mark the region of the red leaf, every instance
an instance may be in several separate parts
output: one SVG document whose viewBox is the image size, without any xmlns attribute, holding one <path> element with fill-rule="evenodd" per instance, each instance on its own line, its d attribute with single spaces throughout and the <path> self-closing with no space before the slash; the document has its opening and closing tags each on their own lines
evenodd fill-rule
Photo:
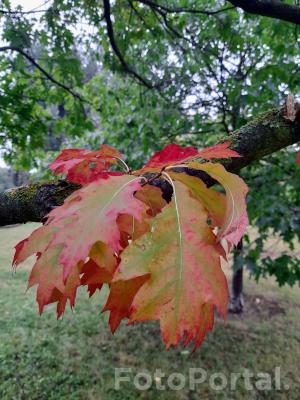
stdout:
<svg viewBox="0 0 300 400">
<path fill-rule="evenodd" d="M 130 215 L 138 221 L 145 215 L 148 208 L 144 203 L 134 197 L 134 193 L 141 189 L 140 179 L 129 175 L 117 177 L 112 177 L 107 180 L 96 181 L 75 192 L 65 200 L 64 204 L 51 212 L 46 224 L 34 231 L 29 238 L 19 243 L 16 247 L 15 261 L 16 265 L 23 261 L 32 254 L 37 254 L 38 258 L 32 270 L 29 281 L 29 286 L 38 285 L 37 299 L 41 313 L 44 306 L 54 301 L 58 301 L 58 316 L 63 313 L 68 298 L 72 306 L 74 304 L 77 287 L 81 284 L 88 284 L 90 293 L 105 282 L 109 282 L 117 265 L 117 259 L 114 253 L 122 250 L 120 243 L 120 233 L 117 220 L 120 214 Z M 83 274 L 81 280 L 79 274 Z"/>
<path fill-rule="evenodd" d="M 295 162 L 300 164 L 300 151 L 298 151 L 296 160 L 297 161 Z"/>
<path fill-rule="evenodd" d="M 83 265 L 82 271 L 81 284 L 84 285 L 88 285 L 88 289 L 90 296 L 98 289 L 100 290 L 104 283 L 109 283 L 112 279 L 114 271 L 115 272 L 118 262 L 116 257 L 113 252 L 108 246 L 101 242 L 96 242 L 93 246 L 89 254 L 90 260 Z"/>
<path fill-rule="evenodd" d="M 75 267 L 73 268 L 66 282 L 65 286 L 64 291 L 58 300 L 57 309 L 57 314 L 58 318 L 64 313 L 67 301 L 69 298 L 71 308 L 75 307 L 75 301 L 77 290 L 81 283 L 80 278 L 80 274 L 82 266 L 82 263 L 80 263 Z M 55 302 L 55 298 L 53 302 Z"/>
<path fill-rule="evenodd" d="M 65 200 L 64 205 L 55 209 L 48 215 L 53 226 L 58 224 L 61 228 L 55 234 L 51 243 L 52 246 L 63 244 L 64 246 L 61 252 L 60 261 L 64 266 L 64 280 L 67 277 L 72 267 L 80 261 L 84 261 L 94 243 L 100 241 L 110 246 L 113 251 L 117 252 L 121 249 L 120 242 L 120 233 L 116 218 L 121 214 L 129 214 L 140 220 L 146 206 L 134 197 L 134 193 L 141 188 L 138 178 L 134 178 L 131 176 L 126 175 L 118 177 L 112 177 L 107 180 L 96 181 L 75 192 Z"/>
<path fill-rule="evenodd" d="M 138 191 L 135 195 L 135 197 L 146 204 L 149 208 L 147 212 L 149 215 L 154 216 L 159 213 L 162 209 L 167 203 L 163 198 L 162 196 L 162 192 L 160 188 L 148 184 L 144 186 L 143 186 L 142 190 Z"/>
<path fill-rule="evenodd" d="M 198 178 L 182 173 L 169 171 L 159 175 L 159 179 L 166 179 L 174 190 L 168 205 L 163 198 L 161 189 L 145 183 L 141 186 L 143 178 L 130 175 L 108 176 L 116 173 L 109 170 L 110 165 L 116 162 L 117 151 L 105 145 L 97 152 L 73 149 L 63 152 L 52 165 L 55 173 L 65 173 L 72 180 L 82 183 L 93 181 L 68 197 L 63 205 L 51 211 L 45 224 L 16 246 L 14 265 L 17 265 L 31 255 L 36 254 L 37 258 L 29 278 L 29 287 L 37 284 L 37 298 L 40 314 L 46 304 L 57 302 L 57 315 L 62 315 L 68 301 L 73 308 L 78 287 L 86 284 L 91 295 L 104 284 L 109 284 L 110 292 L 103 311 L 110 311 L 109 322 L 113 333 L 123 318 L 128 318 L 130 323 L 148 320 L 159 320 L 163 338 L 168 348 L 182 340 L 184 346 L 193 341 L 197 349 L 205 335 L 213 327 L 215 307 L 219 310 L 222 317 L 226 317 L 228 294 L 226 279 L 221 268 L 221 257 L 227 257 L 220 239 L 225 239 L 230 245 L 237 244 L 244 232 L 247 223 L 246 202 L 247 187 L 241 178 L 228 172 L 221 164 L 196 162 L 197 158 L 238 157 L 237 153 L 229 148 L 229 142 L 199 151 L 191 147 L 183 148 L 177 145 L 169 145 L 150 160 L 145 168 L 134 173 L 160 171 L 166 166 L 182 164 L 205 172 L 222 185 L 226 193 L 221 193 L 213 188 L 209 188 Z M 89 168 L 92 161 L 94 168 Z"/>
<path fill-rule="evenodd" d="M 135 171 L 136 173 L 153 172 L 161 170 L 164 167 L 170 165 L 174 165 L 183 161 L 193 156 L 197 155 L 198 151 L 195 147 L 182 147 L 176 144 L 168 144 L 164 149 L 154 154 L 153 156 L 141 170 Z"/>
<path fill-rule="evenodd" d="M 111 164 L 118 165 L 116 159 L 121 159 L 124 157 L 115 149 L 106 145 L 101 145 L 99 151 L 91 151 L 83 149 L 71 149 L 63 150 L 61 154 L 50 164 L 49 168 L 54 171 L 53 175 L 61 174 L 66 175 L 67 180 L 84 185 L 100 178 L 105 179 L 112 175 L 113 176 L 122 175 L 122 173 L 109 170 Z"/>
<path fill-rule="evenodd" d="M 64 293 L 65 286 L 63 280 L 63 271 L 62 267 L 59 262 L 59 257 L 62 246 L 57 246 L 48 250 L 39 257 L 34 266 L 30 274 L 28 286 L 29 288 L 36 284 L 38 285 L 37 294 L 37 301 L 39 306 L 39 310 L 40 314 L 42 313 L 44 306 L 53 302 L 53 294 L 56 288 L 56 292 Z"/>
<path fill-rule="evenodd" d="M 204 159 L 208 160 L 216 158 L 218 158 L 240 157 L 240 155 L 235 151 L 230 149 L 229 146 L 230 146 L 232 142 L 228 141 L 228 142 L 221 143 L 204 149 L 198 153 L 198 156 Z"/>
</svg>

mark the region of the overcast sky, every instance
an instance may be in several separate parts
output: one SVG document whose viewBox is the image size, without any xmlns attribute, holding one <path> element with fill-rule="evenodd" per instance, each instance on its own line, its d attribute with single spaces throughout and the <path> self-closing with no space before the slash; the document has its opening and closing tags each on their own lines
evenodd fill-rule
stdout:
<svg viewBox="0 0 300 400">
<path fill-rule="evenodd" d="M 27 11 L 40 6 L 42 6 L 47 2 L 44 0 L 11 0 L 11 5 L 14 7 L 18 5 L 21 5 L 23 9 Z"/>
</svg>

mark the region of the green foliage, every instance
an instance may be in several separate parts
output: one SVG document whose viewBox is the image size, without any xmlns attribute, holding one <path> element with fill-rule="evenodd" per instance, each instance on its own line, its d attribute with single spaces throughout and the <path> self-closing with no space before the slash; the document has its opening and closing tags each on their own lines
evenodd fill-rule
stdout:
<svg viewBox="0 0 300 400">
<path fill-rule="evenodd" d="M 299 247 L 300 235 L 300 189 L 299 168 L 295 163 L 295 153 L 288 149 L 275 154 L 247 169 L 243 174 L 244 179 L 248 182 L 251 188 L 248 198 L 248 210 L 250 223 L 256 226 L 259 235 L 252 241 L 246 238 L 244 259 L 238 261 L 245 262 L 256 278 L 269 275 L 274 276 L 280 285 L 287 284 L 292 285 L 300 281 L 300 259 L 294 256 Z M 274 249 L 282 242 L 289 251 L 274 255 Z M 276 235 L 277 244 L 270 246 L 267 241 L 270 235 Z"/>
</svg>

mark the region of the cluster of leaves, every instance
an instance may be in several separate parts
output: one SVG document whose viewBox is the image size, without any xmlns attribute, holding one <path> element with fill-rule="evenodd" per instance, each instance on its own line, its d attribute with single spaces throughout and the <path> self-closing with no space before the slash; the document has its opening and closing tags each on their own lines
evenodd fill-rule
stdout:
<svg viewBox="0 0 300 400">
<path fill-rule="evenodd" d="M 147 320 L 159 320 L 163 339 L 167 347 L 178 344 L 182 339 L 185 346 L 192 340 L 197 349 L 208 330 L 212 329 L 216 307 L 222 317 L 226 316 L 228 293 L 226 278 L 221 268 L 221 259 L 241 238 L 248 223 L 245 199 L 248 188 L 242 179 L 226 170 L 221 164 L 210 162 L 215 158 L 239 157 L 237 153 L 229 148 L 229 143 L 223 143 L 200 151 L 192 147 L 184 148 L 174 144 L 167 145 L 163 150 L 155 154 L 141 170 L 130 172 L 119 152 L 108 146 L 103 146 L 97 151 L 76 150 L 72 149 L 63 151 L 51 165 L 54 174 L 61 173 L 73 182 L 82 183 L 82 187 L 66 199 L 63 205 L 50 212 L 46 223 L 17 245 L 13 265 L 18 265 L 34 253 L 37 257 L 29 278 L 29 287 L 37 284 L 37 300 L 41 314 L 45 305 L 56 302 L 58 316 L 62 315 L 68 300 L 73 308 L 78 287 L 86 284 L 91 295 L 105 284 L 109 284 L 110 292 L 103 311 L 110 311 L 109 323 L 113 333 L 124 318 L 128 318 L 130 324 Z M 192 168 L 204 176 L 209 176 L 223 187 L 223 192 L 208 187 L 200 178 L 176 171 L 179 166 Z M 172 191 L 172 197 L 166 202 L 162 188 L 168 184 Z M 125 170 L 117 173 L 112 169 L 118 164 Z"/>
</svg>

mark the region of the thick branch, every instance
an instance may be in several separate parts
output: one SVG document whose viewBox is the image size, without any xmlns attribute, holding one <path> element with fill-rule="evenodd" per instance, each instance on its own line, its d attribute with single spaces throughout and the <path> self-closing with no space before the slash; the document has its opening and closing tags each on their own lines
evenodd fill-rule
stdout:
<svg viewBox="0 0 300 400">
<path fill-rule="evenodd" d="M 167 6 L 158 2 L 150 0 L 134 0 L 136 1 L 143 4 L 147 5 L 155 9 L 163 11 L 167 13 L 176 14 L 180 14 L 184 13 L 191 14 L 200 14 L 209 16 L 211 15 L 215 15 L 230 10 L 235 7 L 228 7 L 212 11 L 211 10 L 207 10 L 201 9 L 194 7 L 195 8 L 181 7 L 173 7 Z"/>
<path fill-rule="evenodd" d="M 300 7 L 298 6 L 285 3 L 279 0 L 229 0 L 229 2 L 235 6 L 240 8 L 249 13 L 273 18 L 286 21 L 295 24 L 300 25 Z"/>
<path fill-rule="evenodd" d="M 232 148 L 238 151 L 243 156 L 240 158 L 234 158 L 223 163 L 230 172 L 237 172 L 251 163 L 279 150 L 295 143 L 300 142 L 300 104 L 296 104 L 295 108 L 297 112 L 294 121 L 289 120 L 286 116 L 285 108 L 275 109 L 262 114 L 240 129 L 232 133 L 229 138 L 232 142 Z M 39 183 L 8 190 L 0 194 L 0 226 L 31 221 L 41 221 L 44 216 L 55 206 L 62 204 L 63 200 L 80 186 L 63 181 L 53 182 Z M 207 175 L 198 171 L 186 168 L 176 168 L 175 170 L 187 173 L 191 175 L 197 176 L 202 179 L 208 184 L 213 183 L 207 179 Z M 151 183 L 161 187 L 167 199 L 171 196 L 170 185 L 160 180 L 155 180 Z"/>
<path fill-rule="evenodd" d="M 80 185 L 75 184 L 64 181 L 49 181 L 51 182 L 36 183 L 7 190 L 0 194 L 0 226 L 20 223 L 24 223 L 29 221 L 36 222 L 41 222 L 44 216 L 48 214 L 55 206 L 61 205 L 67 196 L 80 187 Z"/>
</svg>

